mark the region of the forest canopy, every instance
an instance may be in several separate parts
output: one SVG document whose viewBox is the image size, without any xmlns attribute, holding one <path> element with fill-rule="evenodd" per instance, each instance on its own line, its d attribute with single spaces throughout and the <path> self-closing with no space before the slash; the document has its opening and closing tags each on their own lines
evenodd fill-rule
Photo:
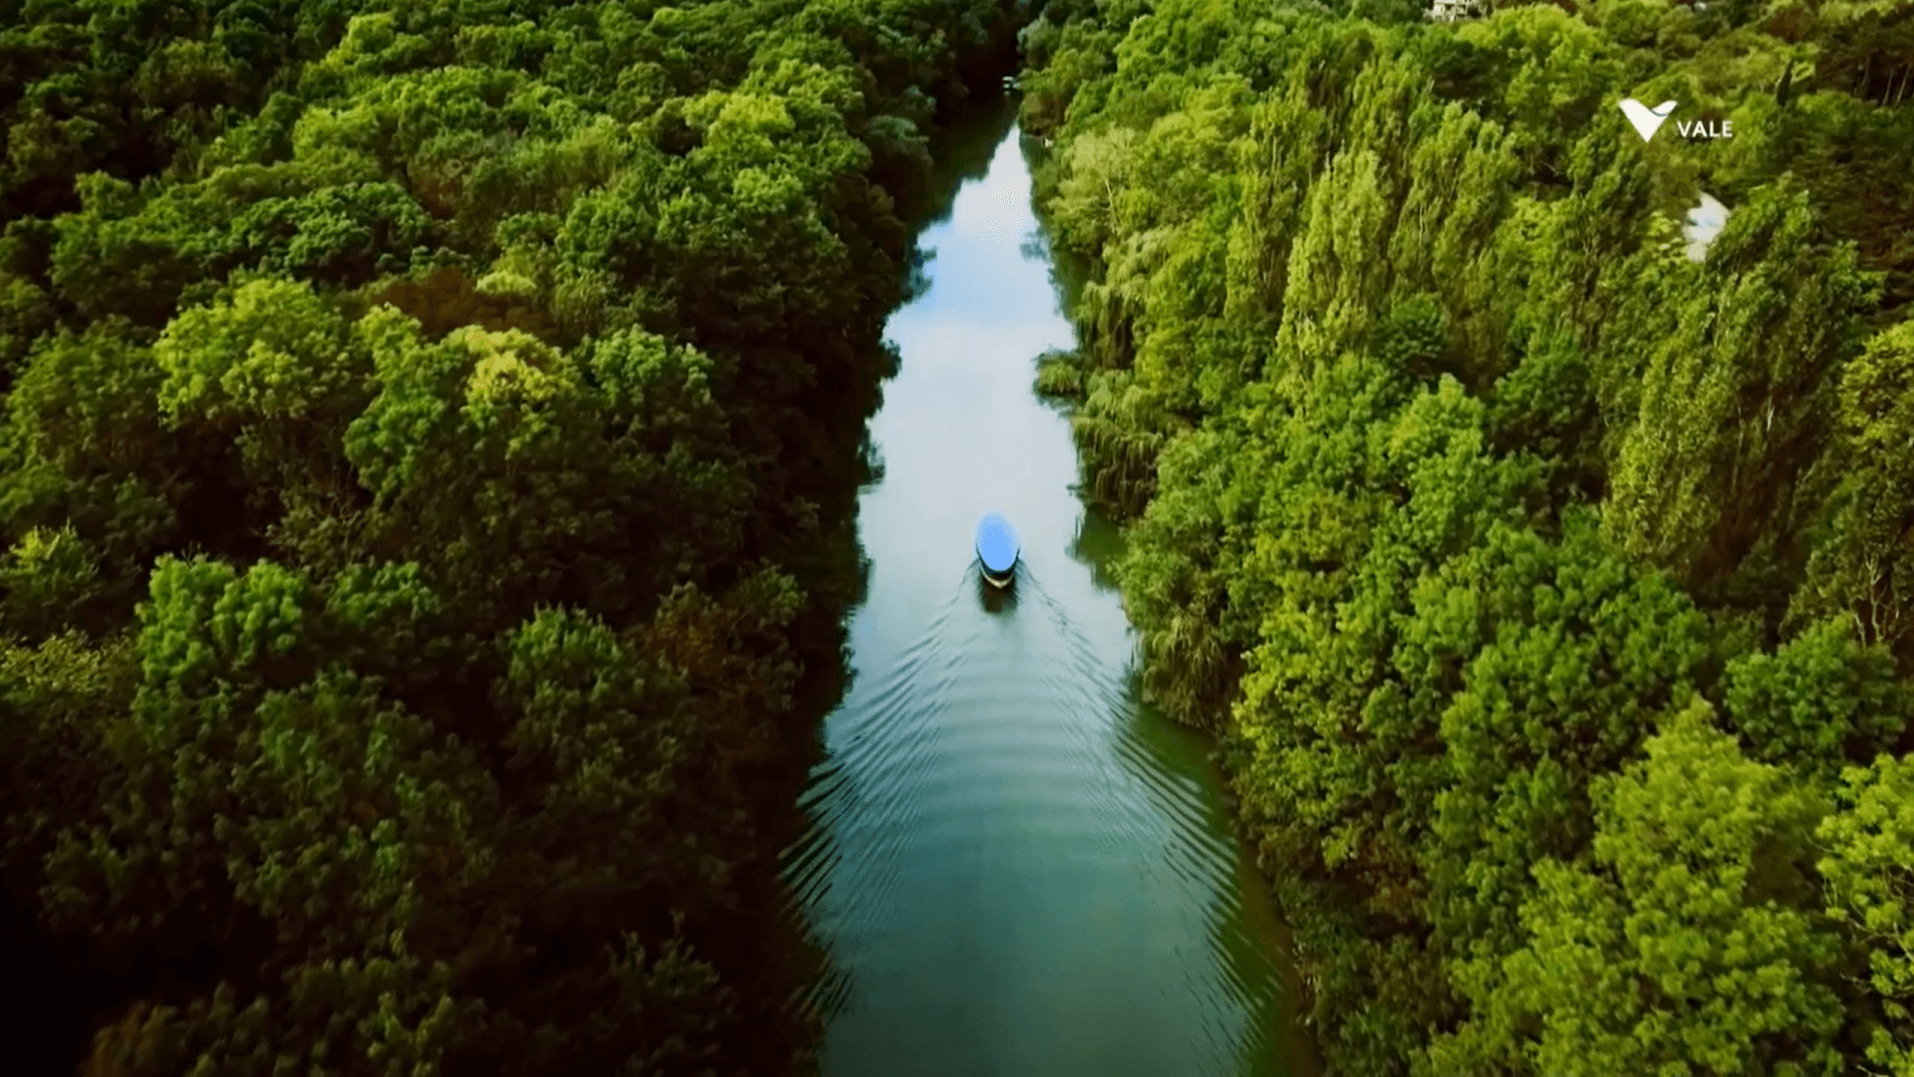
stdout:
<svg viewBox="0 0 1914 1077">
<path fill-rule="evenodd" d="M 769 1074 L 806 1068 L 818 1015 L 790 1001 L 818 958 L 783 904 L 774 855 L 842 666 L 842 615 L 859 587 L 853 516 L 862 429 L 896 360 L 881 330 L 913 279 L 912 218 L 934 200 L 929 137 L 1023 56 L 1024 129 L 1052 143 L 1035 178 L 1052 245 L 1090 268 L 1073 310 L 1081 348 L 1045 358 L 1040 384 L 1071 397 L 1088 496 L 1127 523 L 1120 577 L 1155 702 L 1218 735 L 1246 834 L 1293 922 L 1314 1026 L 1332 1071 L 1349 1075 L 1914 1074 L 1914 91 L 1914 4 L 1907 0 L 1489 1 L 1460 23 L 1434 23 L 1415 0 L 1055 0 L 1039 10 L 947 0 L 0 0 L 0 925 L 0 954 L 31 1001 L 8 1010 L 12 1040 L 62 1073 Z M 1669 100 L 1733 138 L 1637 137 L 1615 104 Z M 1704 253 L 1682 228 L 1704 193 L 1730 210 Z"/>
<path fill-rule="evenodd" d="M 1914 169 L 1914 6 L 1905 0 L 1493 3 L 1452 24 L 1392 0 L 1274 4 L 1233 0 L 1053 0 L 1022 33 L 1025 127 L 1053 142 L 1036 181 L 1053 245 L 1090 268 L 1074 309 L 1081 349 L 1044 359 L 1040 385 L 1072 398 L 1086 488 L 1130 533 L 1119 576 L 1158 704 L 1219 734 L 1245 828 L 1294 925 L 1310 1009 L 1330 1070 L 1343 1075 L 1914 1074 L 1914 771 L 1914 605 Z M 1732 129 L 1732 138 L 1638 137 L 1616 105 L 1629 96 Z M 1724 230 L 1701 252 L 1681 229 L 1704 192 L 1730 209 Z"/>
<path fill-rule="evenodd" d="M 842 666 L 842 616 L 859 583 L 852 514 L 863 425 L 896 358 L 880 336 L 916 262 L 909 222 L 933 195 L 928 138 L 1014 65 L 1014 6 L 933 0 L 604 0 L 0 0 L 0 551 L 0 957 L 10 972 L 9 1058 L 86 1074 L 764 1074 L 804 1069 L 817 1015 L 789 1003 L 816 958 L 784 904 L 774 859 Z"/>
</svg>

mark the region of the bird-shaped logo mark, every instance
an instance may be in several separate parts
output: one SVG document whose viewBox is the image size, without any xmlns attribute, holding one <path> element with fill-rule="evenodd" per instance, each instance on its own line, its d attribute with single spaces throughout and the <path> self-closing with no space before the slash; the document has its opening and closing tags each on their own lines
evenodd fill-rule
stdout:
<svg viewBox="0 0 1914 1077">
<path fill-rule="evenodd" d="M 1674 100 L 1666 101 L 1651 109 L 1634 99 L 1630 98 L 1620 101 L 1620 108 L 1644 141 L 1649 141 L 1678 104 Z"/>
</svg>

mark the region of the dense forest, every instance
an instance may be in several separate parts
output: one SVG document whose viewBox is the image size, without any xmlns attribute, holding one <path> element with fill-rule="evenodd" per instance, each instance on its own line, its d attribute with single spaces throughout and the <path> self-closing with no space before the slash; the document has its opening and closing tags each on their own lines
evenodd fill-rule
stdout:
<svg viewBox="0 0 1914 1077">
<path fill-rule="evenodd" d="M 1082 347 L 1044 360 L 1039 384 L 1072 400 L 1087 493 L 1128 527 L 1119 576 L 1156 703 L 1217 735 L 1244 829 L 1293 926 L 1313 1026 L 1332 1071 L 1345 1075 L 1914 1074 L 1914 119 L 1914 1 L 1560 0 L 1434 24 L 1416 0 L 991 0 L 0 0 L 0 943 L 12 1064 L 53 1074 L 779 1074 L 809 1067 L 819 1016 L 798 1000 L 819 959 L 775 874 L 820 717 L 841 687 L 844 613 L 860 587 L 853 514 L 863 427 L 896 360 L 881 327 L 916 279 L 911 223 L 940 202 L 929 139 L 1023 57 L 1024 127 L 1051 142 L 1036 179 L 1050 242 L 1087 269 L 1073 306 Z M 1614 105 L 1627 96 L 1734 126 L 1732 139 L 1639 138 Z M 1703 191 L 1731 210 L 1704 256 L 1681 229 Z"/>
<path fill-rule="evenodd" d="M 1025 125 L 1053 143 L 1036 181 L 1052 244 L 1089 267 L 1073 311 L 1082 348 L 1044 359 L 1039 385 L 1072 398 L 1086 491 L 1126 521 L 1130 540 L 1118 573 L 1157 703 L 1217 732 L 1246 833 L 1293 922 L 1311 1019 L 1333 1072 L 1354 1075 L 1914 1074 L 1914 322 L 1914 5 L 1904 0 L 1561 0 L 1438 23 L 1406 0 L 1053 0 L 1022 33 Z M 1678 102 L 1677 118 L 1731 122 L 1732 138 L 1637 137 L 1616 104 Z M 1714 245 L 1691 257 L 1680 228 L 1704 191 L 1731 213 Z"/>
<path fill-rule="evenodd" d="M 937 201 L 927 139 L 1015 69 L 1014 4 L 892 0 L 0 0 L 0 522 L 0 913 L 8 1072 L 68 1074 L 773 1074 L 806 1068 L 818 1018 L 792 999 L 818 958 L 783 900 L 775 865 L 825 710 L 843 679 L 843 612 L 860 586 L 853 517 L 863 425 L 895 360 L 881 326 L 915 280 L 911 220 Z"/>
</svg>

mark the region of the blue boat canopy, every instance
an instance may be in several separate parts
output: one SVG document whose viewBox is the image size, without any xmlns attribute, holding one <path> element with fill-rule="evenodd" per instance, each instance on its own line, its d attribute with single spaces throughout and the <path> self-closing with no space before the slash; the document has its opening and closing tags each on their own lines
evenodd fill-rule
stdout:
<svg viewBox="0 0 1914 1077">
<path fill-rule="evenodd" d="M 994 573 L 1006 573 L 1013 567 L 1019 555 L 1020 545 L 1016 532 L 1002 514 L 990 513 L 982 518 L 977 527 L 976 538 L 977 553 L 985 568 Z"/>
</svg>

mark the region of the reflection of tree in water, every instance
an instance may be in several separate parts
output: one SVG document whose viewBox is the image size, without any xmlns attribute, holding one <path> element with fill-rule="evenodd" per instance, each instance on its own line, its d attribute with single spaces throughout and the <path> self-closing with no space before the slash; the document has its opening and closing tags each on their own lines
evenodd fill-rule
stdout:
<svg viewBox="0 0 1914 1077">
<path fill-rule="evenodd" d="M 1086 510 L 1075 537 L 1068 548 L 1069 556 L 1090 568 L 1093 582 L 1100 591 L 1111 592 L 1118 590 L 1118 582 L 1112 568 L 1124 549 L 1121 530 L 1117 524 L 1095 510 Z"/>
<path fill-rule="evenodd" d="M 858 448 L 859 486 L 864 487 L 874 486 L 882 482 L 886 472 L 886 464 L 881 451 L 867 428 L 861 437 Z"/>
<path fill-rule="evenodd" d="M 984 177 L 996 147 L 1015 119 L 1015 103 L 1006 96 L 978 103 L 974 114 L 947 127 L 928 143 L 928 151 L 935 165 L 924 185 L 900 198 L 900 215 L 917 234 L 951 219 L 956 195 L 964 183 Z M 914 243 L 906 264 L 905 303 L 923 297 L 930 285 L 928 266 L 936 253 Z"/>
<path fill-rule="evenodd" d="M 979 102 L 973 114 L 943 130 L 930 142 L 930 150 L 935 166 L 923 189 L 903 206 L 902 216 L 915 229 L 920 231 L 950 221 L 957 193 L 966 182 L 983 179 L 997 148 L 1015 121 L 1016 109 L 1014 98 L 1000 96 L 992 100 Z"/>
<path fill-rule="evenodd" d="M 1054 243 L 1048 226 L 1043 223 L 1043 208 L 1048 201 L 1043 192 L 1056 178 L 1055 151 L 1048 140 L 1025 135 L 1018 142 L 1036 190 L 1034 201 L 1039 217 L 1039 226 L 1025 241 L 1019 250 L 1026 259 L 1045 260 L 1049 263 L 1051 283 L 1059 298 L 1059 311 L 1067 317 L 1072 317 L 1085 287 L 1094 277 L 1090 259 Z"/>
</svg>

